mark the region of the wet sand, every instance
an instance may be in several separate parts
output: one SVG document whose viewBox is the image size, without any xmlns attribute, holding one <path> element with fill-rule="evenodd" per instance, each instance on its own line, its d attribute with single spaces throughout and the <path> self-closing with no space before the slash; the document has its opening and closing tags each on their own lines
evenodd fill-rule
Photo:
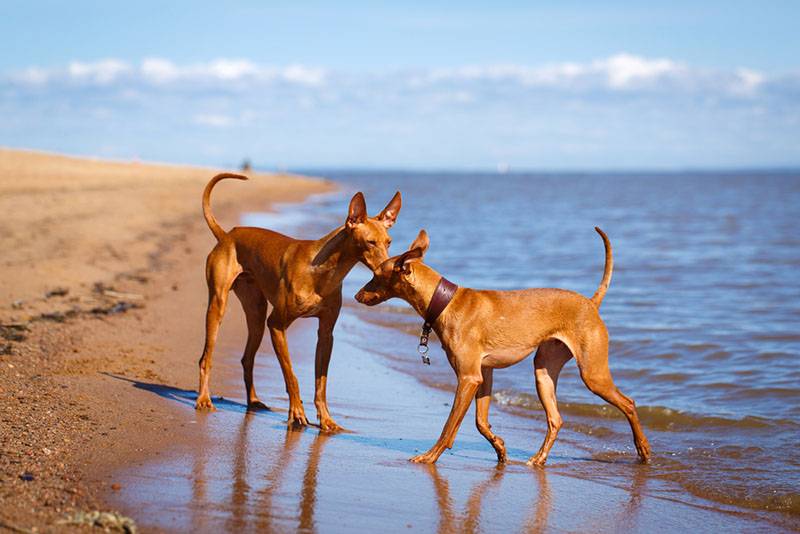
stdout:
<svg viewBox="0 0 800 534">
<path fill-rule="evenodd" d="M 505 438 L 511 463 L 498 468 L 493 451 L 475 429 L 469 414 L 453 448 L 433 466 L 411 464 L 406 459 L 427 449 L 437 438 L 453 396 L 424 386 L 410 376 L 387 369 L 386 365 L 349 341 L 358 330 L 357 317 L 346 309 L 338 327 L 329 391 L 334 418 L 352 432 L 328 436 L 313 427 L 298 431 L 285 429 L 287 402 L 275 357 L 264 346 L 257 362 L 257 380 L 262 398 L 274 411 L 247 414 L 244 406 L 237 360 L 241 341 L 230 327 L 219 348 L 215 379 L 218 411 L 210 414 L 195 412 L 192 406 L 195 395 L 190 386 L 122 380 L 129 387 L 150 395 L 174 411 L 186 439 L 154 459 L 114 473 L 107 481 L 122 485 L 109 502 L 154 530 L 218 532 L 295 531 L 407 531 L 471 532 L 480 531 L 666 532 L 700 527 L 706 531 L 791 529 L 791 523 L 774 523 L 755 513 L 721 509 L 680 494 L 672 498 L 658 495 L 659 482 L 652 477 L 648 467 L 637 464 L 633 455 L 613 460 L 617 469 L 628 469 L 628 482 L 621 487 L 563 475 L 559 467 L 574 462 L 595 461 L 588 451 L 562 443 L 545 469 L 532 469 L 523 464 L 541 440 L 541 424 L 500 411 L 493 416 L 493 429 Z M 314 323 L 307 321 L 292 328 L 289 341 L 307 409 L 312 408 Z M 446 365 L 440 354 L 434 364 Z M 415 347 L 407 347 L 411 359 Z"/>
<path fill-rule="evenodd" d="M 211 383 L 218 412 L 201 414 L 193 410 L 206 295 L 201 265 L 214 241 L 199 214 L 199 194 L 211 171 L 199 169 L 197 178 L 168 187 L 152 187 L 153 198 L 172 198 L 172 213 L 152 205 L 137 234 L 122 224 L 135 210 L 122 212 L 112 239 L 124 253 L 89 277 L 78 252 L 63 269 L 74 274 L 75 282 L 35 270 L 31 280 L 4 279 L 3 322 L 25 325 L 24 340 L 10 341 L 12 353 L 0 356 L 0 387 L 2 391 L 1 521 L 22 528 L 63 529 L 56 522 L 74 510 L 115 509 L 134 519 L 143 531 L 423 531 L 671 531 L 679 529 L 770 531 L 791 530 L 795 525 L 758 514 L 720 507 L 683 495 L 669 496 L 659 492 L 659 481 L 631 455 L 610 459 L 615 470 L 629 473 L 627 484 L 610 484 L 565 475 L 558 467 L 574 462 L 598 462 L 578 444 L 560 442 L 545 469 L 532 469 L 523 464 L 542 440 L 542 423 L 499 410 L 492 414 L 493 429 L 507 441 L 511 463 L 498 470 L 492 449 L 475 430 L 469 413 L 453 448 L 434 466 L 413 465 L 406 460 L 434 443 L 448 412 L 452 396 L 396 371 L 360 347 L 382 341 L 362 339 L 356 307 L 348 302 L 337 326 L 328 393 L 334 418 L 352 432 L 327 436 L 314 427 L 289 432 L 284 425 L 288 405 L 279 368 L 266 339 L 256 361 L 257 389 L 272 411 L 248 414 L 244 408 L 240 358 L 246 335 L 242 312 L 234 300 L 222 326 Z M 263 178 L 266 187 L 254 190 L 257 180 L 220 187 L 213 208 L 226 229 L 236 223 L 238 211 L 262 209 L 268 200 L 301 200 L 306 194 L 331 188 L 325 183 Z M 313 360 L 316 326 L 314 320 L 300 320 L 289 330 L 289 342 L 308 415 L 313 419 Z M 18 277 L 26 256 L 4 256 L 3 273 Z M 18 231 L 30 213 L 6 217 L 3 225 Z M 22 233 L 15 243 L 23 251 L 40 247 Z M 65 283 L 67 294 L 44 298 L 42 291 Z M 3 184 L 10 191 L 6 153 L 0 153 Z M 137 186 L 105 194 L 134 199 Z M 118 301 L 140 305 L 121 313 L 110 313 Z M 12 200 L 3 192 L 4 212 L 14 214 Z M 435 366 L 446 365 L 437 346 L 432 351 Z M 394 348 L 416 359 L 413 345 Z M 98 212 L 94 224 L 109 221 L 109 213 Z M 9 299 L 18 295 L 26 302 L 14 308 Z M 58 220 L 43 226 L 58 235 Z M 38 206 L 36 192 L 25 201 Z M 113 207 L 124 211 L 126 200 Z M 47 260 L 47 249 L 37 251 Z"/>
</svg>

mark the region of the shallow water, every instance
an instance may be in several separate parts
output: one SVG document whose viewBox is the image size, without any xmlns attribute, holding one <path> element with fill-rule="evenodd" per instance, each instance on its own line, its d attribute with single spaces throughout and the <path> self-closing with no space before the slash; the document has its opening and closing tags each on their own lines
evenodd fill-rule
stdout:
<svg viewBox="0 0 800 534">
<path fill-rule="evenodd" d="M 327 436 L 314 427 L 288 431 L 286 421 L 288 401 L 276 359 L 265 346 L 256 361 L 255 379 L 260 396 L 274 411 L 247 412 L 243 402 L 240 366 L 242 335 L 221 336 L 213 385 L 217 412 L 196 412 L 193 407 L 197 392 L 168 385 L 125 380 L 122 387 L 135 387 L 161 397 L 172 422 L 186 436 L 148 461 L 113 473 L 106 483 L 116 482 L 118 490 L 106 496 L 108 505 L 136 518 L 143 531 L 166 532 L 522 532 L 676 532 L 700 525 L 705 532 L 789 532 L 797 530 L 795 517 L 740 509 L 723 505 L 709 506 L 707 501 L 674 489 L 674 484 L 654 477 L 658 467 L 638 464 L 631 452 L 614 444 L 589 454 L 584 437 L 564 436 L 545 469 L 531 468 L 524 464 L 542 427 L 531 423 L 530 412 L 493 417 L 494 430 L 505 438 L 510 462 L 498 467 L 493 450 L 470 422 L 464 422 L 453 449 L 444 453 L 436 465 L 417 465 L 406 460 L 432 446 L 449 409 L 452 393 L 425 386 L 411 375 L 390 370 L 391 360 L 377 357 L 366 347 L 385 346 L 397 341 L 393 329 L 366 328 L 352 307 L 340 315 L 330 372 L 329 397 L 334 418 L 351 431 Z M 316 322 L 306 319 L 291 327 L 289 334 L 293 365 L 311 419 Z M 234 307 L 226 317 L 242 322 Z"/>
<path fill-rule="evenodd" d="M 394 233 L 393 253 L 402 252 L 422 227 L 432 236 L 427 262 L 457 284 L 479 288 L 560 287 L 592 295 L 603 273 L 603 246 L 593 227 L 603 227 L 614 246 L 615 272 L 601 312 L 611 335 L 610 367 L 619 389 L 635 399 L 655 454 L 648 475 L 675 491 L 739 507 L 800 515 L 800 454 L 796 449 L 800 436 L 800 329 L 800 232 L 800 176 L 787 174 L 569 175 L 507 175 L 331 172 L 322 174 L 343 183 L 345 191 L 273 214 L 249 214 L 243 222 L 306 237 L 318 237 L 343 220 L 350 193 L 364 190 L 371 213 L 378 212 L 398 188 L 405 202 Z M 395 300 L 369 310 L 351 299 L 370 274 L 360 267 L 345 281 L 345 306 L 362 321 L 357 323 L 364 350 L 380 354 L 391 366 L 435 387 L 453 389 L 454 377 L 438 347 L 432 350 L 433 366 L 419 365 L 415 349 L 420 321 L 403 302 Z M 559 403 L 566 425 L 552 453 L 557 455 L 562 440 L 587 451 L 595 458 L 611 460 L 634 453 L 629 430 L 621 416 L 585 389 L 573 365 L 567 364 L 559 384 Z M 545 430 L 529 361 L 495 374 L 495 407 L 534 419 L 532 427 Z M 558 468 L 569 474 L 615 484 L 616 463 L 570 462 Z M 371 341 L 378 331 L 384 341 L 377 350 Z"/>
</svg>

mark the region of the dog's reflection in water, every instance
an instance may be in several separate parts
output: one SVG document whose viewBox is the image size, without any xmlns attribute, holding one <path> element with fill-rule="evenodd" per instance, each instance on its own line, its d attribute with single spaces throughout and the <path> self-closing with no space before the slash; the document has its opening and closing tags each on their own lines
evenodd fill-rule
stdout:
<svg viewBox="0 0 800 534">
<path fill-rule="evenodd" d="M 224 451 L 202 451 L 194 456 L 192 495 L 192 531 L 205 531 L 222 519 L 225 531 L 276 531 L 287 530 L 316 531 L 317 487 L 326 482 L 319 480 L 320 459 L 330 435 L 313 431 L 288 429 L 284 431 L 282 443 L 269 444 L 272 454 L 266 454 L 258 439 L 249 437 L 249 430 L 255 416 L 249 413 L 243 416 L 232 449 L 232 457 L 229 464 Z M 547 530 L 548 518 L 555 508 L 546 468 L 525 469 L 523 474 L 514 465 L 500 464 L 483 475 L 471 488 L 463 507 L 457 505 L 451 494 L 451 483 L 446 471 L 431 464 L 420 466 L 431 478 L 438 515 L 438 533 L 479 532 L 492 525 L 493 518 L 482 517 L 483 512 L 505 513 L 488 507 L 487 494 L 501 495 L 512 487 L 502 482 L 507 473 L 512 480 L 522 476 L 527 480 L 523 502 L 524 514 L 515 530 L 527 532 L 541 532 Z M 611 531 L 614 525 L 623 525 L 634 530 L 639 524 L 639 513 L 648 477 L 648 466 L 637 465 L 633 472 L 627 500 L 612 516 L 588 512 L 577 530 L 594 530 L 593 526 L 607 525 Z M 302 477 L 294 468 L 303 468 Z M 223 471 L 230 464 L 231 471 Z"/>
<path fill-rule="evenodd" d="M 246 530 L 269 531 L 285 529 L 287 519 L 300 530 L 315 531 L 314 513 L 316 506 L 316 492 L 320 458 L 329 434 L 313 432 L 313 440 L 308 447 L 306 464 L 299 493 L 299 514 L 293 521 L 283 512 L 277 514 L 275 510 L 286 510 L 285 503 L 273 504 L 273 500 L 281 493 L 281 488 L 287 481 L 286 473 L 291 470 L 296 455 L 303 452 L 298 447 L 305 430 L 289 428 L 285 431 L 282 446 L 276 447 L 278 453 L 265 469 L 263 451 L 251 447 L 248 435 L 251 423 L 256 417 L 250 412 L 242 418 L 233 450 L 232 476 L 229 496 L 216 495 L 220 488 L 210 486 L 206 470 L 214 467 L 214 461 L 222 463 L 223 459 L 203 454 L 196 454 L 193 472 L 193 503 L 201 508 L 193 516 L 193 530 L 202 531 L 209 527 L 208 521 L 213 522 L 215 508 L 225 519 L 224 530 L 233 532 Z M 255 468 L 259 469 L 257 473 L 250 472 Z M 223 480 L 223 488 L 227 489 Z"/>
<path fill-rule="evenodd" d="M 471 533 L 496 529 L 498 525 L 494 520 L 505 511 L 494 510 L 485 502 L 485 497 L 494 491 L 500 496 L 508 497 L 511 489 L 508 485 L 501 489 L 501 483 L 508 470 L 514 470 L 514 466 L 508 467 L 501 463 L 485 477 L 474 484 L 462 510 L 454 504 L 447 475 L 433 464 L 424 465 L 424 470 L 429 474 L 433 483 L 439 514 L 438 533 Z M 647 494 L 647 482 L 651 475 L 649 465 L 635 465 L 631 473 L 630 485 L 626 488 L 627 499 L 617 503 L 615 497 L 610 497 L 608 505 L 593 510 L 580 512 L 581 519 L 576 531 L 611 531 L 620 530 L 629 531 L 641 529 L 643 525 L 640 515 L 643 497 Z M 514 525 L 513 530 L 523 532 L 542 532 L 547 530 L 548 518 L 555 512 L 553 492 L 548 481 L 547 469 L 536 468 L 530 470 L 529 476 L 518 471 L 509 474 L 510 478 L 524 476 L 531 482 L 525 486 L 527 498 L 523 500 L 527 509 L 520 525 Z M 482 518 L 482 511 L 494 511 L 494 519 Z M 507 523 L 511 518 L 504 516 L 503 526 L 504 530 L 512 530 Z M 614 509 L 616 513 L 607 513 Z"/>
<path fill-rule="evenodd" d="M 425 471 L 430 475 L 433 482 L 440 515 L 438 529 L 439 534 L 452 533 L 471 533 L 486 530 L 486 525 L 481 525 L 481 515 L 484 497 L 493 489 L 499 486 L 505 473 L 506 464 L 498 464 L 488 477 L 480 481 L 473 486 L 462 513 L 457 511 L 450 493 L 450 485 L 447 479 L 433 463 L 424 466 Z M 531 488 L 531 509 L 527 516 L 522 530 L 526 532 L 539 532 L 545 529 L 551 505 L 551 497 L 546 474 L 544 469 L 534 469 L 534 475 L 537 481 L 536 487 Z"/>
</svg>

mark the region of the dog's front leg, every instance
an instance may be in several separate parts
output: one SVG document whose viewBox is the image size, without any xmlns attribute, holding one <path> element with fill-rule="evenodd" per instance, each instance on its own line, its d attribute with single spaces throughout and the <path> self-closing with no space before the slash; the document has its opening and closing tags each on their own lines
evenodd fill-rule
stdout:
<svg viewBox="0 0 800 534">
<path fill-rule="evenodd" d="M 417 463 L 434 463 L 454 439 L 456 434 L 470 404 L 482 382 L 482 377 L 479 369 L 478 372 L 458 377 L 458 383 L 454 401 L 449 417 L 437 442 L 430 450 L 423 454 L 411 458 L 410 461 Z"/>
<path fill-rule="evenodd" d="M 275 319 L 274 312 L 270 316 L 267 322 L 274 350 L 278 359 L 284 378 L 286 389 L 290 403 L 287 424 L 290 426 L 303 426 L 308 424 L 300 395 L 298 381 L 293 371 L 287 343 L 285 330 L 288 326 L 281 323 Z"/>
<path fill-rule="evenodd" d="M 334 302 L 331 307 L 326 309 L 319 317 L 318 339 L 316 348 L 315 371 L 315 405 L 321 429 L 326 432 L 334 432 L 343 430 L 331 417 L 327 405 L 326 394 L 327 378 L 333 343 L 333 330 L 338 317 L 341 304 L 341 295 L 339 294 L 338 303 Z"/>
</svg>

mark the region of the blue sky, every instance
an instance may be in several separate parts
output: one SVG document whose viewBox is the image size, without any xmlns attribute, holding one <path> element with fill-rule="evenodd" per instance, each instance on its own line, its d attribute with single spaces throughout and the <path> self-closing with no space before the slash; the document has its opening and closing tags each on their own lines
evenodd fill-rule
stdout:
<svg viewBox="0 0 800 534">
<path fill-rule="evenodd" d="M 800 166 L 800 33 L 796 29 L 800 6 L 797 2 L 392 2 L 290 2 L 11 2 L 4 2 L 0 28 L 0 144 L 101 156 L 209 164 L 233 164 L 248 156 L 258 165 L 293 167 L 372 167 L 490 169 L 501 163 L 517 169 L 660 169 Z"/>
</svg>

